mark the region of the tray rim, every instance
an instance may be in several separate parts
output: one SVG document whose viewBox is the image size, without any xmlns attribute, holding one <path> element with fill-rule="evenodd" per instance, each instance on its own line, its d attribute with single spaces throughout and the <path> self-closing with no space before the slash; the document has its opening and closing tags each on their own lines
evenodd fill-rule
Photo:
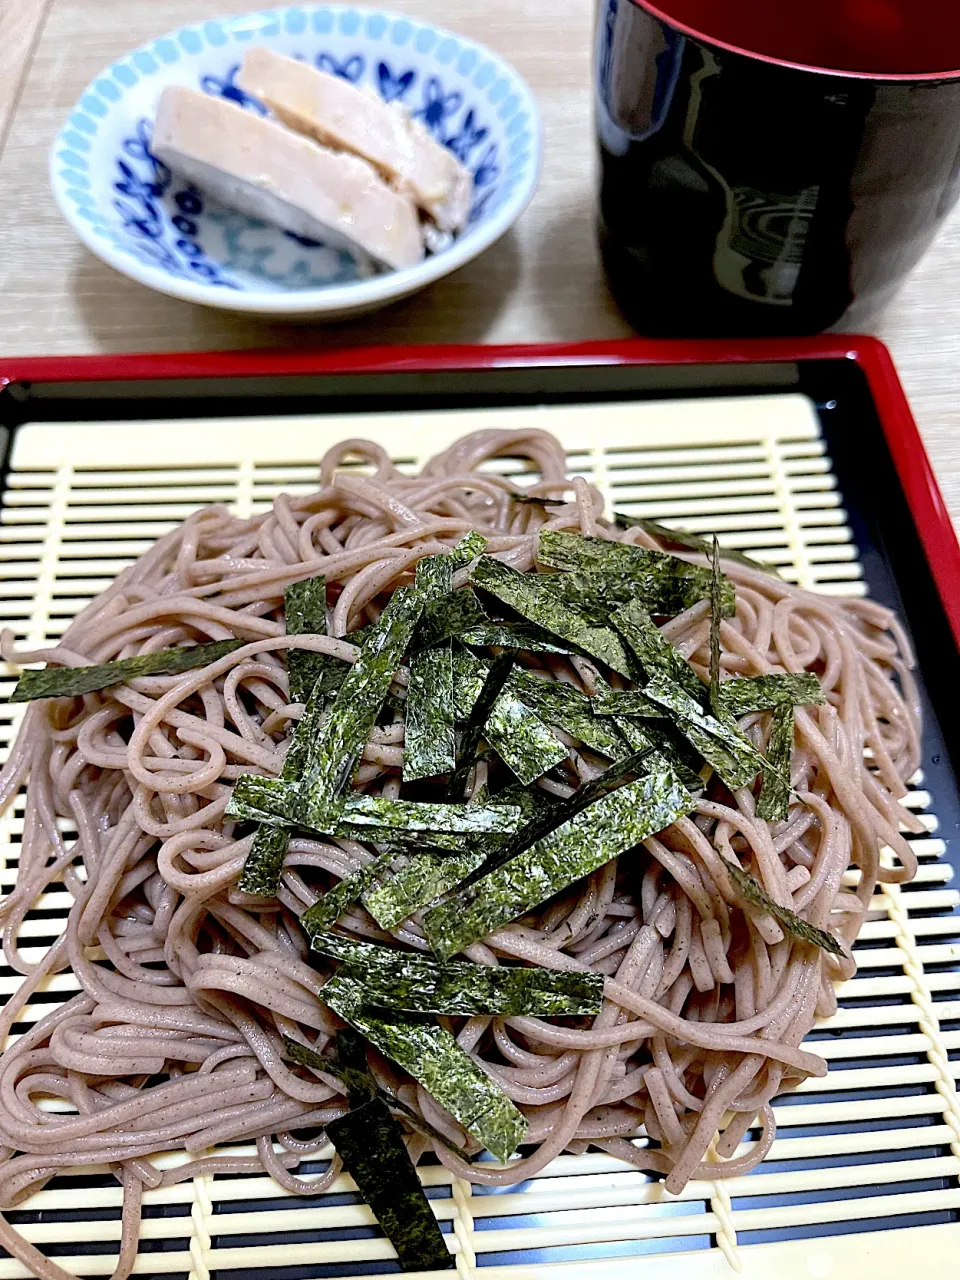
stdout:
<svg viewBox="0 0 960 1280">
<path fill-rule="evenodd" d="M 680 341 L 659 341 L 635 338 L 575 342 L 495 345 L 459 344 L 363 346 L 343 349 L 271 348 L 200 352 L 130 353 L 111 355 L 0 357 L 0 391 L 17 382 L 67 382 L 86 383 L 184 379 L 448 371 L 476 371 L 515 368 L 590 366 L 659 366 L 796 363 L 830 360 L 850 360 L 860 368 L 868 383 L 886 441 L 955 642 L 960 652 L 960 543 L 890 351 L 880 340 L 864 335 L 825 335 L 811 338 Z"/>
<path fill-rule="evenodd" d="M 733 363 L 752 365 L 850 360 L 862 369 L 898 478 L 940 594 L 944 615 L 960 648 L 960 625 L 950 605 L 949 588 L 960 581 L 960 549 L 891 357 L 879 341 L 864 339 L 692 344 L 627 341 L 499 347 L 451 346 L 370 348 L 336 352 L 280 350 L 23 359 L 0 360 L 0 391 L 15 382 L 95 384 L 99 382 L 277 378 L 331 374 L 446 372 L 533 368 L 715 365 Z M 960 1222 L 907 1227 L 739 1244 L 737 1255 L 745 1275 L 766 1276 L 770 1262 L 782 1264 L 785 1276 L 806 1280 L 814 1271 L 825 1275 L 852 1250 L 857 1257 L 866 1249 L 890 1280 L 902 1273 L 890 1247 L 892 1236 L 904 1236 L 901 1257 L 914 1248 L 917 1230 L 924 1232 L 921 1241 L 959 1239 Z M 666 1278 L 678 1265 L 703 1278 L 730 1274 L 717 1246 L 678 1258 L 676 1254 L 545 1264 L 551 1272 L 583 1280 L 601 1265 L 625 1275 L 640 1263 Z M 490 1268 L 506 1280 L 527 1280 L 528 1264 L 511 1263 Z M 937 559 L 944 546 L 955 554 L 943 581 L 937 573 Z M 921 512 L 932 520 L 933 542 L 925 535 Z M 908 485 L 908 475 L 919 461 L 919 473 L 913 476 L 914 492 Z"/>
</svg>

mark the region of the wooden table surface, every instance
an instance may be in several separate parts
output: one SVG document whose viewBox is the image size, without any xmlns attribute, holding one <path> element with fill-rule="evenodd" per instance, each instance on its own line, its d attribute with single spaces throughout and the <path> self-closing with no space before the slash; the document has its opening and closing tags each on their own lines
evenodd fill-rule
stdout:
<svg viewBox="0 0 960 1280">
<path fill-rule="evenodd" d="M 207 310 L 149 292 L 98 261 L 77 242 L 58 213 L 48 189 L 46 167 L 49 144 L 67 111 L 96 72 L 132 47 L 187 22 L 254 7 L 241 0 L 0 0 L 0 354 L 53 354 L 298 345 L 341 346 L 371 343 L 449 341 L 505 342 L 616 337 L 631 333 L 605 288 L 593 235 L 595 171 L 591 113 L 592 5 L 585 0 L 503 0 L 389 1 L 393 9 L 436 19 L 503 52 L 530 83 L 541 104 L 546 133 L 545 175 L 536 200 L 512 233 L 477 261 L 412 300 L 361 320 L 330 328 L 269 324 Z M 956 215 L 897 300 L 874 324 L 894 353 L 954 520 L 960 525 L 960 401 L 955 391 L 960 339 L 960 214 Z"/>
</svg>

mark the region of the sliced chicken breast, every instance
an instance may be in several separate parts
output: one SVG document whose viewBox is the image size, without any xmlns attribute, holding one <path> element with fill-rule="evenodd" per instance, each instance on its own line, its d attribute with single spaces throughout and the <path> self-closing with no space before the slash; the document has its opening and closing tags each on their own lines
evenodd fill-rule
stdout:
<svg viewBox="0 0 960 1280">
<path fill-rule="evenodd" d="M 248 50 L 238 77 L 238 85 L 264 103 L 283 123 L 332 147 L 347 150 L 371 162 L 398 190 L 407 191 L 442 231 L 456 232 L 465 226 L 469 214 L 473 185 L 471 174 L 398 103 L 385 104 L 372 92 L 304 63 L 259 46 Z"/>
<path fill-rule="evenodd" d="M 371 165 L 355 156 L 331 151 L 269 119 L 265 119 L 234 104 L 183 86 L 168 86 L 161 95 L 152 144 L 159 159 L 229 207 L 270 222 L 296 234 L 367 255 L 378 264 L 397 269 L 417 264 L 424 258 L 424 243 L 417 210 L 411 198 L 391 188 Z"/>
</svg>

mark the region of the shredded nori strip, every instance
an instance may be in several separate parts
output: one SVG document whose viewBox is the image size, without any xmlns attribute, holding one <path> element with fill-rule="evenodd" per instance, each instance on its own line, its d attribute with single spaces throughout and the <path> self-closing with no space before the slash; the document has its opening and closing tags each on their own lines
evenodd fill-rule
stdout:
<svg viewBox="0 0 960 1280">
<path fill-rule="evenodd" d="M 244 646 L 247 640 L 224 640 L 198 645 L 173 648 L 90 666 L 69 668 L 48 666 L 42 670 L 24 672 L 9 699 L 13 703 L 58 697 L 73 697 L 99 691 L 143 677 L 162 675 L 175 675 L 211 664 Z"/>
<path fill-rule="evenodd" d="M 453 706 L 453 655 L 452 640 L 448 639 L 412 655 L 405 710 L 405 730 L 402 780 L 407 782 L 447 774 L 456 766 L 455 724 Z M 416 566 L 416 586 L 426 601 L 450 596 L 453 571 L 451 557 L 444 555 L 421 559 Z"/>
<path fill-rule="evenodd" d="M 282 827 L 262 824 L 256 833 L 245 863 L 238 887 L 243 892 L 255 896 L 271 898 L 276 897 L 289 840 L 289 831 Z"/>
<path fill-rule="evenodd" d="M 520 808 L 503 805 L 451 804 L 387 799 L 354 792 L 347 798 L 342 820 L 357 826 L 367 825 L 411 831 L 473 834 L 478 833 L 510 834 L 517 830 L 522 817 Z"/>
<path fill-rule="evenodd" d="M 639 688 L 629 690 L 614 690 L 604 691 L 591 700 L 591 709 L 594 715 L 601 717 L 637 717 L 647 719 L 664 719 L 667 714 L 664 708 L 654 702 Z"/>
<path fill-rule="evenodd" d="M 527 494 L 521 494 L 511 493 L 511 501 L 521 505 L 528 505 L 537 506 L 545 508 L 554 507 L 562 507 L 570 504 L 570 500 L 553 498 L 539 497 Z"/>
<path fill-rule="evenodd" d="M 440 965 L 431 957 L 331 934 L 311 938 L 312 949 L 346 964 L 350 976 L 363 986 L 365 1005 L 409 1011 L 447 1015 L 552 1016 L 597 1015 L 602 1007 L 604 983 L 603 975 L 561 973 L 540 968 L 500 967 L 457 962 Z"/>
<path fill-rule="evenodd" d="M 741 895 L 748 903 L 773 917 L 787 933 L 842 958 L 846 954 L 838 941 L 829 933 L 809 923 L 791 910 L 776 903 L 758 881 L 734 862 L 724 859 L 724 866 Z"/>
<path fill-rule="evenodd" d="M 506 1162 L 526 1136 L 527 1122 L 522 1114 L 495 1083 L 463 1050 L 452 1035 L 429 1018 L 396 1012 L 374 1014 L 363 1007 L 363 987 L 340 972 L 328 981 L 322 989 L 322 1001 L 422 1085 L 438 1104 L 449 1112 L 457 1122 L 497 1159 Z"/>
<path fill-rule="evenodd" d="M 424 595 L 415 589 L 401 587 L 395 591 L 362 647 L 356 662 L 350 669 L 333 704 L 312 742 L 304 767 L 304 775 L 300 785 L 304 803 L 304 816 L 309 826 L 319 830 L 334 826 L 344 807 L 347 789 L 368 738 L 423 611 Z"/>
<path fill-rule="evenodd" d="M 635 600 L 619 608 L 613 615 L 612 621 L 639 661 L 648 679 L 660 674 L 672 680 L 693 697 L 703 701 L 705 689 L 696 673 L 675 647 L 663 635 L 647 611 L 639 601 Z"/>
<path fill-rule="evenodd" d="M 483 866 L 496 849 L 505 843 L 505 837 L 492 836 L 470 838 L 469 843 L 464 837 L 433 833 L 428 836 L 407 837 L 409 844 L 393 874 L 363 896 L 363 904 L 381 927 L 388 932 L 416 912 L 434 903 Z M 546 792 L 516 782 L 496 794 L 487 803 L 521 809 L 526 822 L 555 807 Z M 429 840 L 430 848 L 417 848 L 415 842 Z M 454 852 L 440 852 L 438 845 Z M 358 828 L 356 838 L 365 838 Z"/>
<path fill-rule="evenodd" d="M 557 575 L 522 574 L 490 556 L 483 556 L 473 570 L 473 582 L 528 621 L 568 642 L 625 676 L 633 676 L 633 668 L 622 642 L 612 628 L 596 622 L 587 610 L 559 598 L 551 588 L 551 582 Z"/>
<path fill-rule="evenodd" d="M 336 1063 L 339 1070 L 339 1079 L 347 1087 L 347 1097 L 351 1107 L 356 1107 L 362 1105 L 377 1095 L 377 1086 L 367 1066 L 367 1052 L 366 1043 L 362 1037 L 350 1027 L 339 1029 L 336 1035 Z"/>
<path fill-rule="evenodd" d="M 285 626 L 287 635 L 314 634 L 327 635 L 326 596 L 326 578 L 322 575 L 290 584 L 284 591 Z M 316 681 L 323 678 L 328 671 L 344 667 L 343 663 L 330 655 L 312 653 L 304 650 L 288 650 L 287 655 L 288 680 L 291 702 L 306 703 Z"/>
<path fill-rule="evenodd" d="M 318 575 L 288 585 L 284 592 L 285 631 L 288 635 L 303 634 L 316 634 L 325 635 L 327 631 L 327 621 L 326 608 L 327 601 L 326 580 L 324 575 Z"/>
<path fill-rule="evenodd" d="M 720 683 L 714 697 L 719 700 L 721 709 L 737 719 L 752 713 L 774 709 L 781 706 L 793 706 L 822 705 L 826 700 L 819 680 L 815 674 L 778 674 L 756 677 L 737 677 Z"/>
<path fill-rule="evenodd" d="M 473 871 L 479 868 L 486 859 L 486 854 L 480 850 L 455 854 L 443 854 L 427 849 L 411 853 L 394 873 L 364 895 L 362 901 L 367 910 L 381 928 L 389 932 L 416 912 L 430 905 L 457 886 Z"/>
<path fill-rule="evenodd" d="M 237 779 L 227 805 L 226 816 L 243 820 L 254 820 L 273 826 L 287 827 L 300 825 L 296 808 L 299 802 L 299 795 L 295 784 L 280 778 L 269 778 L 258 775 L 244 774 Z"/>
<path fill-rule="evenodd" d="M 748 785 L 769 763 L 738 728 L 704 712 L 700 704 L 672 682 L 658 676 L 644 688 L 647 696 L 670 712 L 678 728 L 705 760 L 709 763 L 732 790 Z"/>
<path fill-rule="evenodd" d="M 393 1112 L 398 1113 L 415 1129 L 465 1159 L 469 1159 L 469 1152 L 453 1142 L 395 1095 L 375 1082 L 366 1065 L 366 1051 L 364 1038 L 350 1028 L 343 1028 L 337 1032 L 337 1060 L 330 1059 L 286 1036 L 283 1037 L 284 1055 L 291 1061 L 328 1076 L 344 1087 L 351 1106 L 359 1106 L 372 1097 L 380 1097 Z"/>
<path fill-rule="evenodd" d="M 795 731 L 795 712 L 792 705 L 782 704 L 774 708 L 770 735 L 766 753 L 767 767 L 763 772 L 762 784 L 756 811 L 757 817 L 767 821 L 782 822 L 789 816 L 790 780 Z"/>
<path fill-rule="evenodd" d="M 458 852 L 480 840 L 486 842 L 509 836 L 517 830 L 523 816 L 520 806 L 505 803 L 468 805 L 393 800 L 352 791 L 346 798 L 342 815 L 331 831 L 321 832 L 375 844 L 395 842 L 398 846 L 428 846 Z M 257 775 L 240 775 L 228 803 L 226 816 L 262 822 L 274 827 L 302 827 L 308 830 L 319 830 L 303 820 L 299 807 L 299 793 L 295 783 L 285 778 L 268 778 Z"/>
<path fill-rule="evenodd" d="M 450 780 L 449 795 L 455 799 L 461 795 L 470 769 L 474 764 L 487 722 L 510 674 L 515 660 L 511 654 L 503 654 L 488 667 L 458 647 L 454 657 L 454 680 L 455 710 L 458 717 L 466 721 L 462 734 L 458 754 L 458 765 Z"/>
<path fill-rule="evenodd" d="M 327 932 L 346 911 L 352 906 L 386 874 L 394 857 L 393 853 L 385 853 L 378 856 L 365 865 L 357 872 L 341 880 L 329 890 L 311 907 L 300 916 L 300 924 L 309 937 Z"/>
<path fill-rule="evenodd" d="M 315 1071 L 323 1073 L 344 1086 L 344 1092 L 353 1106 L 356 1094 L 357 1101 L 364 1100 L 359 1095 L 362 1088 L 361 1081 L 347 1074 L 341 1063 L 326 1057 L 314 1049 L 299 1043 L 284 1035 L 282 1039 L 284 1055 L 288 1060 Z M 367 1096 L 375 1096 L 376 1086 L 370 1078 L 374 1091 L 369 1093 L 363 1088 L 363 1093 Z"/>
<path fill-rule="evenodd" d="M 647 753 L 647 767 L 652 770 L 671 771 L 688 791 L 695 794 L 703 790 L 704 782 L 697 771 L 701 760 L 685 740 L 670 726 L 660 723 L 655 727 L 641 726 L 626 718 L 617 718 L 616 725 L 632 751 Z"/>
<path fill-rule="evenodd" d="M 638 527 L 667 543 L 706 555 L 710 555 L 710 544 L 707 539 L 684 530 L 669 527 L 653 519 L 634 516 L 614 511 L 613 516 L 614 525 L 623 530 Z M 724 558 L 777 577 L 781 576 L 775 567 L 767 563 L 756 560 L 737 550 L 726 547 L 723 551 Z"/>
<path fill-rule="evenodd" d="M 470 531 L 458 542 L 450 553 L 450 559 L 455 571 L 466 567 L 486 551 L 487 539 L 477 531 Z"/>
<path fill-rule="evenodd" d="M 648 550 L 624 543 L 545 528 L 539 534 L 538 563 L 555 569 L 575 573 L 602 573 L 629 584 L 631 598 L 638 598 L 655 613 L 673 615 L 710 596 L 711 578 L 709 571 L 662 552 Z M 724 582 L 724 613 L 731 617 L 735 611 L 735 595 L 732 584 Z"/>
<path fill-rule="evenodd" d="M 568 655 L 577 652 L 574 646 L 560 642 L 546 632 L 531 624 L 512 624 L 488 622 L 473 627 L 458 636 L 462 644 L 474 647 L 497 647 L 533 653 L 544 653 Z"/>
<path fill-rule="evenodd" d="M 512 681 L 514 657 L 508 652 L 489 665 L 458 645 L 454 654 L 456 713 L 466 724 L 460 750 L 461 765 L 451 785 L 451 795 L 459 795 L 483 737 L 522 783 L 529 784 L 568 757 L 567 749 L 518 695 Z"/>
<path fill-rule="evenodd" d="M 555 726 L 598 754 L 615 759 L 627 753 L 622 739 L 614 727 L 600 723 L 594 715 L 593 700 L 571 685 L 554 680 L 546 680 L 518 669 L 512 674 L 509 686 L 542 720 Z"/>
<path fill-rule="evenodd" d="M 444 641 L 457 638 L 473 628 L 489 625 L 489 619 L 472 589 L 469 585 L 439 598 L 427 601 L 422 618 L 414 634 L 411 649 L 415 652 L 438 645 Z"/>
<path fill-rule="evenodd" d="M 490 849 L 483 865 L 476 871 L 469 874 L 460 886 L 461 890 L 472 886 L 491 872 L 511 861 L 551 833 L 573 820 L 580 813 L 630 779 L 646 771 L 655 754 L 653 747 L 645 745 L 619 759 L 600 775 L 581 785 L 569 797 L 549 803 L 538 803 L 533 811 L 527 824 L 514 836 L 502 841 L 497 847 Z"/>
<path fill-rule="evenodd" d="M 239 885 L 240 890 L 255 896 L 273 898 L 277 894 L 289 837 L 282 827 L 261 824 L 245 862 Z M 289 585 L 284 594 L 286 634 L 326 634 L 326 578 L 321 575 Z M 287 653 L 289 687 L 291 702 L 306 702 L 313 686 L 335 660 L 328 655 L 292 650 Z M 302 717 L 294 729 L 281 777 L 288 780 L 296 779 L 309 746 L 309 739 L 315 727 L 316 715 Z"/>
<path fill-rule="evenodd" d="M 715 535 L 712 546 L 711 573 L 711 590 L 710 599 L 711 603 L 710 646 L 710 700 L 716 714 L 721 715 L 716 709 L 716 694 L 720 681 L 721 643 L 720 633 L 722 617 L 722 579 L 720 569 L 719 544 Z"/>
<path fill-rule="evenodd" d="M 455 1264 L 403 1140 L 401 1132 L 386 1103 L 379 1096 L 326 1124 L 326 1132 L 367 1203 L 396 1251 L 402 1270 L 422 1271 L 452 1268 Z"/>
<path fill-rule="evenodd" d="M 510 837 L 501 835 L 440 831 L 413 831 L 390 827 L 359 825 L 343 822 L 338 825 L 335 834 L 338 838 L 354 840 L 391 848 L 398 852 L 415 852 L 427 849 L 440 855 L 458 855 L 467 849 L 493 848 Z"/>
<path fill-rule="evenodd" d="M 426 913 L 423 927 L 436 954 L 445 961 L 501 926 L 513 920 L 672 823 L 692 810 L 695 802 L 671 771 L 653 772 L 606 795 L 516 857 Z"/>
</svg>

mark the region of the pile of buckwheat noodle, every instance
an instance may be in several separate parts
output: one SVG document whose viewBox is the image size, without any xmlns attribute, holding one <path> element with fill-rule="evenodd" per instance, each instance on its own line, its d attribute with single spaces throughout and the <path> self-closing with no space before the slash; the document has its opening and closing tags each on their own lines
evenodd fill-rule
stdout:
<svg viewBox="0 0 960 1280">
<path fill-rule="evenodd" d="M 538 528 L 548 525 L 656 548 L 657 541 L 637 528 L 623 534 L 604 519 L 601 496 L 582 479 L 568 480 L 560 444 L 544 431 L 487 431 L 464 437 L 409 478 L 374 443 L 347 440 L 322 459 L 320 489 L 306 497 L 279 496 L 267 515 L 238 520 L 220 506 L 199 511 L 159 542 L 79 615 L 57 648 L 15 656 L 5 635 L 3 656 L 77 667 L 199 641 L 240 638 L 244 647 L 206 668 L 176 676 L 144 678 L 89 696 L 32 703 L 2 778 L 0 804 L 28 786 L 18 881 L 1 906 L 5 961 L 25 978 L 3 1014 L 4 1038 L 51 975 L 72 969 L 81 992 L 31 1025 L 0 1059 L 0 1205 L 14 1208 L 61 1170 L 107 1165 L 124 1186 L 122 1242 L 115 1277 L 127 1277 L 135 1260 L 142 1192 L 201 1174 L 266 1171 L 292 1193 L 315 1194 L 332 1184 L 340 1165 L 300 1178 L 295 1167 L 324 1148 L 323 1126 L 347 1108 L 335 1082 L 281 1061 L 282 1034 L 322 1050 L 340 1023 L 323 1005 L 323 974 L 311 965 L 297 918 L 322 892 L 375 856 L 366 846 L 333 838 L 291 838 L 278 904 L 249 898 L 236 887 L 253 836 L 239 838 L 224 812 L 232 783 L 242 772 L 278 773 L 292 724 L 303 709 L 288 702 L 285 655 L 292 646 L 353 660 L 357 650 L 343 639 L 283 634 L 284 586 L 322 572 L 333 586 L 330 636 L 341 636 L 373 618 L 420 558 L 449 549 L 470 529 L 488 536 L 488 551 L 520 570 L 533 570 Z M 851 944 L 877 881 L 910 879 L 917 864 L 897 825 L 922 829 L 898 801 L 919 761 L 918 712 L 908 643 L 892 614 L 869 601 L 825 599 L 730 560 L 722 570 L 736 584 L 738 613 L 721 627 L 724 674 L 817 673 L 828 705 L 798 710 L 790 818 L 777 826 L 755 819 L 752 790 L 699 801 L 695 812 L 620 861 L 611 862 L 539 911 L 468 949 L 470 960 L 590 969 L 608 976 L 605 1006 L 595 1021 L 472 1017 L 447 1023 L 529 1118 L 529 1153 L 506 1166 L 466 1162 L 441 1143 L 410 1133 L 413 1159 L 430 1149 L 453 1174 L 499 1186 L 531 1177 L 562 1152 L 596 1147 L 658 1174 L 677 1192 L 691 1178 L 741 1175 L 762 1160 L 774 1137 L 771 1097 L 825 1065 L 798 1045 L 816 1020 L 836 1008 L 832 985 L 855 968 L 785 934 L 772 918 L 732 905 L 717 888 L 723 856 L 754 861 L 771 896 Z M 19 949 L 23 919 L 56 880 L 75 897 L 65 932 L 35 964 Z M 404 732 L 400 722 L 372 733 L 353 784 L 389 797 L 399 794 Z M 664 635 L 708 678 L 710 605 L 702 602 L 663 626 Z M 372 1057 L 382 1081 L 458 1144 L 470 1140 L 428 1094 L 377 1054 Z M 542 477 L 527 493 L 568 500 L 548 508 L 510 502 L 519 485 L 483 465 L 502 456 L 525 458 Z M 67 1276 L 0 1217 L 0 1243 L 42 1280 Z M 595 671 L 586 660 L 543 657 L 544 674 L 594 692 Z M 541 780 L 557 796 L 603 769 L 603 762 L 571 748 L 565 784 Z M 339 924 L 354 935 L 386 940 L 371 918 L 357 906 Z M 427 948 L 416 916 L 393 935 L 409 948 Z M 150 1157 L 175 1149 L 192 1158 L 161 1173 Z M 218 1145 L 252 1142 L 257 1155 L 215 1155 Z M 756 1123 L 761 1135 L 744 1154 L 734 1154 Z M 759 715 L 740 723 L 762 745 Z M 467 794 L 486 781 L 480 763 Z M 66 842 L 58 818 L 80 833 Z M 840 882 L 852 864 L 859 882 Z"/>
</svg>

